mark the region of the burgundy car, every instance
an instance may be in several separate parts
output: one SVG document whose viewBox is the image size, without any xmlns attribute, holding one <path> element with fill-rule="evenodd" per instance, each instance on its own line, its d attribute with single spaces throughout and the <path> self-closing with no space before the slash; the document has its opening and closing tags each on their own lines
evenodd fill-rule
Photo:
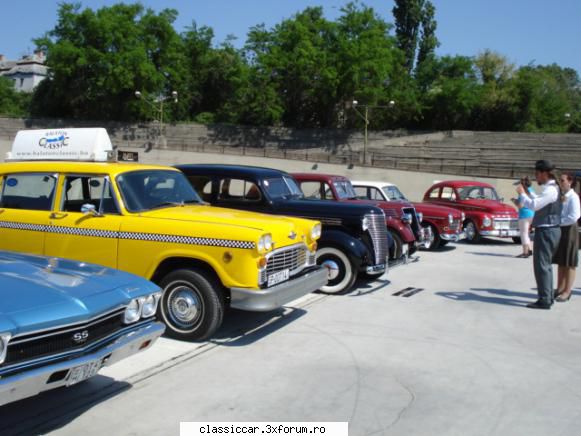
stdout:
<svg viewBox="0 0 581 436">
<path fill-rule="evenodd" d="M 436 205 L 424 202 L 411 202 L 417 212 L 423 216 L 422 226 L 429 228 L 432 238 L 426 245 L 426 249 L 434 250 L 451 242 L 456 242 L 465 238 L 465 234 L 463 231 L 463 223 L 465 219 L 464 213 L 454 208 Z M 408 201 L 396 185 L 387 182 L 369 181 L 353 181 L 352 184 L 359 198 L 372 200 L 395 201 Z"/>
<path fill-rule="evenodd" d="M 390 252 L 390 261 L 398 260 L 414 253 L 428 238 L 421 226 L 421 216 L 418 217 L 415 208 L 408 202 L 403 201 L 393 202 L 363 200 L 358 198 L 349 179 L 345 177 L 337 175 L 302 173 L 291 174 L 299 184 L 306 197 L 335 201 L 339 201 L 374 205 L 381 208 L 386 216 L 387 228 L 394 241 L 394 245 Z"/>
<path fill-rule="evenodd" d="M 494 187 L 487 183 L 472 181 L 446 181 L 435 184 L 427 190 L 424 196 L 424 201 L 438 205 L 449 206 L 463 211 L 466 216 L 464 227 L 467 240 L 471 242 L 478 242 L 482 236 L 491 236 L 505 238 L 513 238 L 515 243 L 520 243 L 520 235 L 518 225 L 518 213 L 515 208 L 502 202 Z"/>
</svg>

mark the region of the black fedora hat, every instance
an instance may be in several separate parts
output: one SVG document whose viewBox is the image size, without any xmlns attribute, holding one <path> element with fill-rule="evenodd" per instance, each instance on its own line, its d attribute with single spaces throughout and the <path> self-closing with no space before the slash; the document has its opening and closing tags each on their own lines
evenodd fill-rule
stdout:
<svg viewBox="0 0 581 436">
<path fill-rule="evenodd" d="M 556 168 L 555 167 L 549 160 L 537 160 L 535 164 L 535 170 L 538 171 L 545 171 L 547 172 L 552 171 Z"/>
</svg>

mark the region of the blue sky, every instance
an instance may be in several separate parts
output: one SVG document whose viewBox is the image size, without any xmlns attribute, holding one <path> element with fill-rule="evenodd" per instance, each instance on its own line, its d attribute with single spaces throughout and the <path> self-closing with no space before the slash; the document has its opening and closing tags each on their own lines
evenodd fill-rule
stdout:
<svg viewBox="0 0 581 436">
<path fill-rule="evenodd" d="M 449 0 L 432 0 L 437 7 L 438 35 L 441 42 L 440 54 L 474 55 L 486 48 L 501 52 L 518 65 L 527 64 L 531 62 L 538 64 L 556 63 L 574 68 L 581 72 L 581 0 Z M 181 13 L 175 27 L 180 31 L 194 20 L 199 24 L 208 25 L 214 28 L 218 42 L 223 40 L 229 33 L 239 37 L 238 44 L 243 44 L 248 27 L 261 23 L 270 26 L 308 6 L 320 5 L 324 7 L 328 17 L 333 18 L 339 13 L 339 9 L 348 0 L 141 0 L 143 4 L 156 10 L 166 7 L 176 8 Z M 52 0 L 5 1 L 0 18 L 0 53 L 12 58 L 23 55 L 33 48 L 31 39 L 52 28 L 55 22 L 57 6 L 60 1 Z M 364 2 L 392 21 L 393 0 L 368 0 Z M 84 0 L 82 5 L 94 8 L 118 2 L 111 0 Z"/>
</svg>

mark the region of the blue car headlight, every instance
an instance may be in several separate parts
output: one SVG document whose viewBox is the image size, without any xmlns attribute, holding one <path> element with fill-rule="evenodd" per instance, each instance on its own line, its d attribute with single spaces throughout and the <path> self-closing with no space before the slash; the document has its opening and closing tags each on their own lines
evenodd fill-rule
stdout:
<svg viewBox="0 0 581 436">
<path fill-rule="evenodd" d="M 7 333 L 1 333 L 0 336 L 0 364 L 2 364 L 5 360 L 7 351 L 8 343 L 11 337 L 11 334 Z"/>
<path fill-rule="evenodd" d="M 141 305 L 139 299 L 133 299 L 128 305 L 125 310 L 124 319 L 124 324 L 130 324 L 138 321 L 141 317 Z"/>
<path fill-rule="evenodd" d="M 147 318 L 151 317 L 155 315 L 157 311 L 158 303 L 161 297 L 161 293 L 154 293 L 143 299 L 141 313 L 142 318 Z"/>
</svg>

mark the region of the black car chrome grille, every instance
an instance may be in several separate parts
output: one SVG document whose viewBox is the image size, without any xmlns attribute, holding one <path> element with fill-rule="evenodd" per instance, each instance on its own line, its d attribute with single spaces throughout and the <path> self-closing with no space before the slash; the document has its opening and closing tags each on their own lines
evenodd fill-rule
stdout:
<svg viewBox="0 0 581 436">
<path fill-rule="evenodd" d="M 124 309 L 119 309 L 89 322 L 81 323 L 61 328 L 18 337 L 9 342 L 6 358 L 4 364 L 9 365 L 73 351 L 84 348 L 111 335 L 124 327 L 123 318 Z"/>
<path fill-rule="evenodd" d="M 283 249 L 279 252 L 274 253 L 268 260 L 266 269 L 266 273 L 269 275 L 284 270 L 289 269 L 292 273 L 305 266 L 307 258 L 307 251 L 305 245 L 301 245 L 288 249 Z"/>
<path fill-rule="evenodd" d="M 385 215 L 374 214 L 372 215 L 365 215 L 369 223 L 369 228 L 368 230 L 372 240 L 375 254 L 375 261 L 376 265 L 381 265 L 386 263 L 386 259 L 388 255 L 388 239 Z"/>
</svg>

